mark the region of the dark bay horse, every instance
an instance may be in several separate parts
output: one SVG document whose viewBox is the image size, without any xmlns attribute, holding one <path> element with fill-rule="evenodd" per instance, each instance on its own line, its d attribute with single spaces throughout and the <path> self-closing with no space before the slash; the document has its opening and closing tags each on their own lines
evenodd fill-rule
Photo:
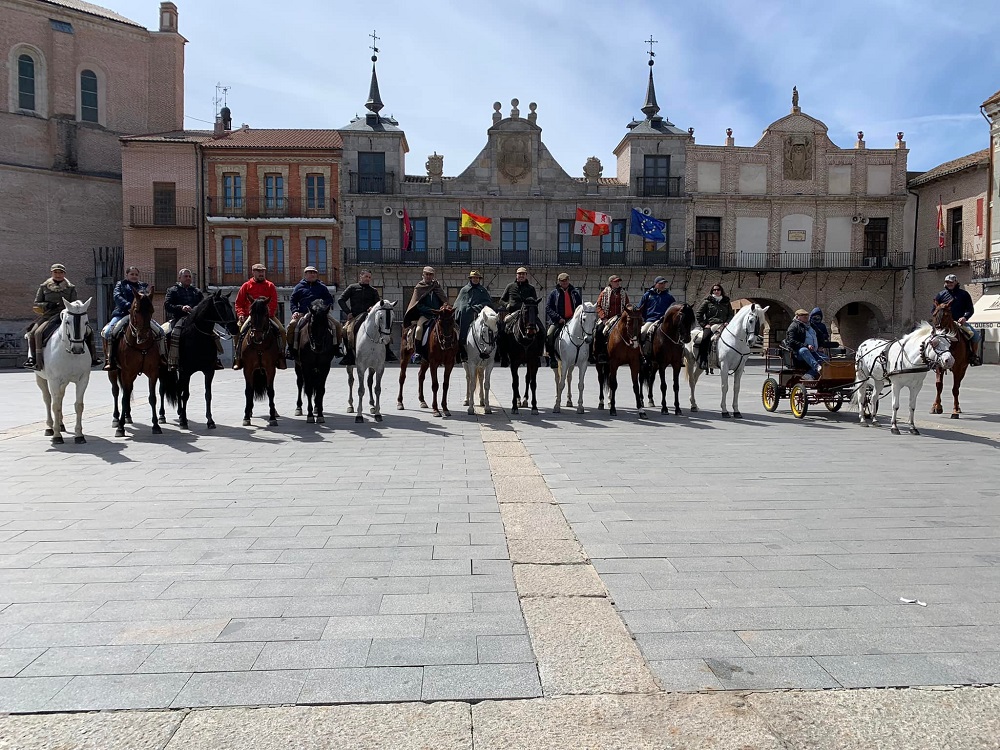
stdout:
<svg viewBox="0 0 1000 750">
<path fill-rule="evenodd" d="M 173 327 L 170 334 L 174 339 L 173 345 L 178 347 L 178 370 L 161 372 L 161 386 L 160 419 L 165 422 L 164 398 L 177 406 L 179 427 L 188 429 L 187 407 L 190 396 L 190 383 L 192 375 L 197 372 L 203 372 L 205 380 L 206 426 L 209 430 L 216 428 L 211 409 L 213 385 L 217 352 L 214 329 L 218 325 L 225 329 L 234 337 L 239 333 L 236 318 L 230 298 L 231 292 L 225 295 L 219 290 L 204 297 L 178 325 Z"/>
<path fill-rule="evenodd" d="M 634 305 L 627 305 L 622 312 L 620 318 L 608 336 L 608 357 L 606 363 L 598 362 L 597 366 L 599 386 L 599 408 L 603 410 L 605 382 L 610 392 L 610 416 L 616 416 L 616 392 L 618 384 L 617 371 L 621 365 L 626 364 L 630 367 L 633 387 L 640 419 L 646 419 L 640 382 L 640 373 L 642 362 L 641 339 L 642 314 Z"/>
<path fill-rule="evenodd" d="M 951 370 L 953 381 L 952 393 L 954 400 L 951 418 L 958 419 L 962 413 L 959 402 L 960 387 L 969 366 L 970 359 L 969 344 L 959 326 L 954 320 L 951 313 L 950 303 L 936 303 L 931 322 L 935 332 L 944 332 L 952 342 L 950 351 L 954 358 L 954 364 Z M 935 379 L 936 395 L 930 414 L 943 414 L 943 408 L 941 399 L 944 382 L 945 369 L 935 368 Z"/>
<path fill-rule="evenodd" d="M 274 380 L 279 358 L 283 356 L 283 344 L 279 332 L 270 320 L 267 298 L 259 297 L 250 306 L 249 325 L 242 341 L 239 355 L 245 380 L 245 411 L 243 425 L 250 426 L 254 400 L 262 400 L 267 394 L 269 405 L 268 426 L 276 426 L 278 416 L 274 403 Z"/>
<path fill-rule="evenodd" d="M 152 433 L 157 434 L 163 433 L 157 418 L 156 400 L 156 388 L 161 369 L 160 343 L 150 324 L 154 309 L 152 298 L 148 293 L 136 292 L 130 308 L 128 322 L 116 344 L 118 369 L 108 371 L 113 393 L 114 409 L 112 426 L 117 427 L 115 437 L 125 437 L 124 424 L 132 424 L 131 403 L 134 384 L 139 375 L 145 374 L 149 383 L 148 401 L 151 407 L 152 419 Z M 121 392 L 121 412 L 119 412 L 119 396 Z"/>
<path fill-rule="evenodd" d="M 459 337 L 459 330 L 454 317 L 454 307 L 446 304 L 437 310 L 437 317 L 432 326 L 427 345 L 427 357 L 421 360 L 418 378 L 418 395 L 421 408 L 428 408 L 424 395 L 424 381 L 427 370 L 431 372 L 432 402 L 432 409 L 434 416 L 451 417 L 447 404 L 447 398 L 451 375 L 460 344 Z M 403 387 L 406 377 L 407 364 L 414 351 L 408 341 L 409 336 L 404 336 L 401 346 L 400 359 L 399 395 L 397 401 L 397 409 L 403 409 Z M 444 367 L 441 409 L 438 403 L 438 367 Z"/>
<path fill-rule="evenodd" d="M 508 315 L 502 323 L 503 335 L 501 344 L 509 361 L 512 379 L 512 413 L 517 415 L 519 406 L 527 406 L 529 390 L 531 398 L 531 414 L 537 415 L 537 374 L 544 349 L 545 331 L 539 319 L 537 300 L 529 298 L 524 300 L 520 309 Z M 518 369 L 522 363 L 526 367 L 524 395 L 521 399 Z"/>
<path fill-rule="evenodd" d="M 295 371 L 298 394 L 295 415 L 302 416 L 302 394 L 304 389 L 307 400 L 307 424 L 324 423 L 323 405 L 327 380 L 333 359 L 339 351 L 340 345 L 337 328 L 331 318 L 331 306 L 321 299 L 311 302 L 309 311 L 299 322 L 293 333 L 301 342 L 297 348 L 298 354 L 295 363 Z"/>
<path fill-rule="evenodd" d="M 684 347 L 691 339 L 691 331 L 695 323 L 695 315 L 691 305 L 678 303 L 670 307 L 652 333 L 651 357 L 643 365 L 643 380 L 647 386 L 648 406 L 655 406 L 653 395 L 653 387 L 657 372 L 659 373 L 661 396 L 661 414 L 669 414 L 666 399 L 666 370 L 669 366 L 673 372 L 674 415 L 682 415 L 679 403 L 679 374 L 684 365 Z"/>
</svg>

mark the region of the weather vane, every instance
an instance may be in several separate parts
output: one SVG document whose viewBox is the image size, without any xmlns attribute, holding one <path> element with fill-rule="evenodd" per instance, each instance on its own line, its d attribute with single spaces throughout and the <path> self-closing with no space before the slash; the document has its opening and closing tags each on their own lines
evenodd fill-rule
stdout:
<svg viewBox="0 0 1000 750">
<path fill-rule="evenodd" d="M 655 57 L 655 53 L 653 50 L 653 45 L 659 42 L 653 39 L 651 34 L 649 41 L 647 40 L 643 42 L 650 45 L 649 55 L 652 62 L 652 58 Z"/>
<path fill-rule="evenodd" d="M 372 49 L 375 54 L 378 54 L 379 50 L 376 45 L 377 41 L 381 38 L 376 35 L 376 30 L 373 30 L 372 34 L 368 35 L 373 39 L 373 43 L 370 48 Z"/>
</svg>

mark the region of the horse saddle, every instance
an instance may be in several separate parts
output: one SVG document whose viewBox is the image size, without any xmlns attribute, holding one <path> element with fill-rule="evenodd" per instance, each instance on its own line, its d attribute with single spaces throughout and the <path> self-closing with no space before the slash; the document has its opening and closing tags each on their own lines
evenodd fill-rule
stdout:
<svg viewBox="0 0 1000 750">
<path fill-rule="evenodd" d="M 606 337 L 609 336 L 619 321 L 621 317 L 620 315 L 616 315 L 603 321 L 603 332 Z"/>
<path fill-rule="evenodd" d="M 294 346 L 297 350 L 309 345 L 310 339 L 309 333 L 312 321 L 312 316 L 311 312 L 307 312 L 298 320 L 295 327 L 292 332 L 292 336 L 295 340 L 289 340 L 287 343 Z"/>
</svg>

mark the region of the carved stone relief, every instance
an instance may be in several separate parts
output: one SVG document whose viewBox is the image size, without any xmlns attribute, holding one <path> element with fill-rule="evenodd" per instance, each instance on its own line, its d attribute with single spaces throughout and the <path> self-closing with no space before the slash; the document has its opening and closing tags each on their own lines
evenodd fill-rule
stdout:
<svg viewBox="0 0 1000 750">
<path fill-rule="evenodd" d="M 514 184 L 528 175 L 531 167 L 530 142 L 528 135 L 517 134 L 504 137 L 499 144 L 498 167 L 500 172 Z"/>
<path fill-rule="evenodd" d="M 784 149 L 784 178 L 788 180 L 811 180 L 813 176 L 813 141 L 810 135 L 790 135 L 785 138 Z"/>
</svg>

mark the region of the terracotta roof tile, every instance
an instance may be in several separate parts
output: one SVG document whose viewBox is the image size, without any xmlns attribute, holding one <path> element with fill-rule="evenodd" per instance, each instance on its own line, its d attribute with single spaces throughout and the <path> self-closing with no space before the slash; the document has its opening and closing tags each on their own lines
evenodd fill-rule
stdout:
<svg viewBox="0 0 1000 750">
<path fill-rule="evenodd" d="M 204 143 L 204 148 L 279 149 L 342 149 L 343 143 L 339 131 L 331 129 L 236 129 L 218 138 L 212 139 Z"/>
<path fill-rule="evenodd" d="M 907 183 L 909 187 L 922 185 L 969 168 L 987 165 L 989 161 L 989 149 L 984 149 L 942 164 L 918 175 Z"/>
<path fill-rule="evenodd" d="M 120 141 L 137 142 L 203 142 L 212 138 L 214 132 L 205 130 L 185 130 L 183 131 L 175 131 L 160 133 L 134 135 L 120 137 Z"/>
<path fill-rule="evenodd" d="M 113 11 L 91 3 L 80 0 L 44 0 L 47 4 L 59 6 L 107 19 L 112 20 L 140 28 L 145 28 L 144 26 Z"/>
</svg>

